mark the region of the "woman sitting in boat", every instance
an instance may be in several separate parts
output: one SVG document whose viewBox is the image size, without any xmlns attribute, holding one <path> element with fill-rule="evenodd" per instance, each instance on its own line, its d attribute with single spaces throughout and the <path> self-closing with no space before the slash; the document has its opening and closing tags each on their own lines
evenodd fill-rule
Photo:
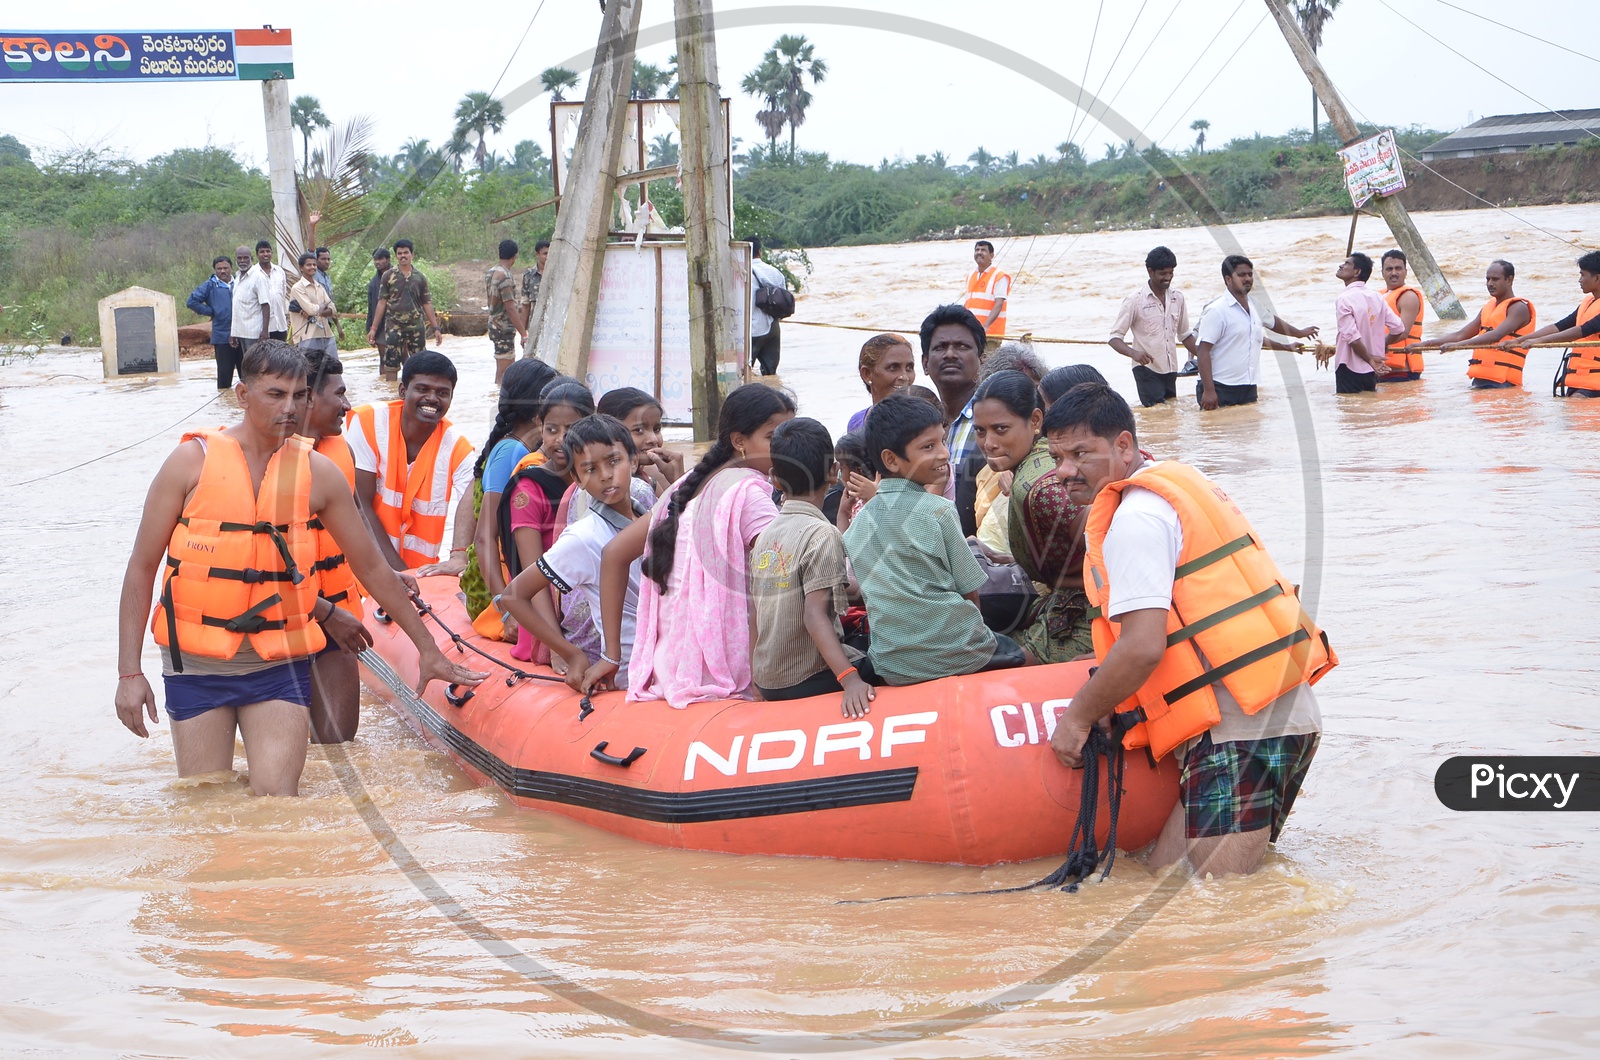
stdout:
<svg viewBox="0 0 1600 1060">
<path fill-rule="evenodd" d="M 1033 660 L 1042 663 L 1066 662 L 1093 653 L 1083 580 L 1084 534 L 1087 507 L 1072 502 L 1056 474 L 1057 461 L 1049 452 L 1047 439 L 1038 434 L 1042 413 L 1033 410 L 1025 419 L 1031 424 L 1032 444 L 1014 465 L 1008 529 L 1011 555 L 1033 581 L 1046 587 L 1030 625 L 1016 634 L 1016 639 Z M 1011 381 L 984 395 L 984 413 L 993 423 L 1008 418 L 1016 425 L 1025 418 L 1017 411 L 1029 403 L 1023 387 Z M 1073 365 L 1052 370 L 1039 385 L 1047 400 L 1052 401 L 1081 382 L 1105 383 L 1099 372 L 1087 365 Z"/>
<path fill-rule="evenodd" d="M 540 404 L 540 447 L 519 462 L 509 484 L 509 501 L 500 507 L 499 546 L 512 579 L 533 564 L 554 542 L 558 528 L 557 511 L 572 479 L 562 443 L 567 429 L 583 418 L 594 413 L 593 397 L 587 387 L 573 379 L 558 377 L 545 387 Z M 565 628 L 584 627 L 588 619 L 584 617 Z M 563 621 L 570 602 L 563 601 Z M 534 661 L 550 661 L 541 653 Z"/>
<path fill-rule="evenodd" d="M 794 416 L 795 404 L 787 394 L 758 382 L 736 388 L 723 400 L 716 442 L 698 464 L 661 497 L 648 520 L 637 521 L 605 547 L 601 578 L 603 645 L 600 661 L 590 667 L 581 684 L 586 691 L 611 686 L 622 664 L 621 629 L 629 566 L 643 555 L 635 642 L 629 660 L 628 699 L 664 700 L 676 708 L 699 702 L 752 697 L 748 552 L 756 537 L 778 514 L 768 479 L 771 435 L 778 425 Z"/>
<path fill-rule="evenodd" d="M 636 452 L 630 431 L 616 418 L 601 413 L 578 421 L 566 433 L 563 444 L 567 464 L 582 491 L 576 500 L 589 510 L 589 516 L 572 524 L 536 561 L 515 577 L 500 602 L 519 622 L 518 657 L 531 657 L 531 639 L 536 638 L 565 663 L 568 683 L 578 689 L 591 662 L 583 647 L 570 640 L 557 617 L 548 589 L 553 587 L 567 598 L 581 598 L 587 602 L 586 615 L 598 615 L 599 574 L 603 549 L 616 535 L 649 509 L 636 501 L 632 488 Z M 620 631 L 622 652 L 616 657 L 626 659 L 633 642 L 640 572 L 637 561 L 630 567 Z M 617 677 L 619 683 L 627 681 L 625 668 Z M 591 618 L 591 630 L 599 624 Z"/>
<path fill-rule="evenodd" d="M 872 403 L 851 416 L 847 424 L 847 432 L 862 431 L 870 408 L 890 395 L 902 392 L 915 382 L 916 355 L 907 339 L 898 334 L 885 333 L 871 336 L 862 346 L 859 355 L 858 370 Z"/>
<path fill-rule="evenodd" d="M 469 615 L 480 633 L 510 642 L 516 640 L 516 623 L 491 602 L 504 590 L 507 578 L 497 536 L 502 500 L 514 470 L 540 438 L 540 393 L 557 374 L 550 366 L 534 358 L 522 358 L 507 368 L 502 380 L 496 419 L 474 469 L 473 516 L 476 520 L 474 538 L 467 554 L 467 567 L 460 580 Z M 491 617 L 483 622 L 477 621 L 487 609 Z"/>
</svg>

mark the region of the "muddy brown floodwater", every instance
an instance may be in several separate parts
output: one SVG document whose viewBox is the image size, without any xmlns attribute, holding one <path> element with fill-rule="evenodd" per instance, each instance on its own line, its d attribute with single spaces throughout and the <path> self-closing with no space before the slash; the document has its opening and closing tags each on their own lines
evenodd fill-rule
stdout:
<svg viewBox="0 0 1600 1060">
<path fill-rule="evenodd" d="M 1592 814 L 1453 814 L 1435 801 L 1431 778 L 1441 760 L 1459 753 L 1595 753 L 1600 487 L 1593 447 L 1600 405 L 1549 397 L 1557 350 L 1533 354 L 1524 391 L 1469 393 L 1462 354 L 1434 356 L 1423 382 L 1343 399 L 1306 358 L 1268 355 L 1261 405 L 1200 416 L 1191 402 L 1138 414 L 1146 448 L 1195 463 L 1233 493 L 1332 636 L 1344 662 L 1319 688 L 1328 732 L 1290 824 L 1263 872 L 1245 879 L 1153 878 L 1132 858 L 1084 891 L 840 906 L 839 899 L 1017 884 L 1042 875 L 1044 864 L 983 869 L 714 855 L 650 848 L 543 813 L 517 811 L 494 789 L 479 789 L 376 700 L 366 702 L 360 740 L 333 755 L 313 748 L 299 799 L 251 799 L 241 783 L 176 783 L 166 719 L 147 742 L 126 733 L 113 715 L 116 596 L 146 485 L 182 428 L 230 420 L 231 398 L 215 401 L 210 363 L 186 363 L 177 381 L 104 383 L 97 354 L 65 350 L 0 367 L 0 584 L 0 699 L 9 765 L 0 776 L 0 1054 L 322 1056 L 364 1045 L 407 1055 L 696 1056 L 755 1051 L 916 1057 L 1287 1056 L 1344 1051 L 1384 1057 L 1592 1055 L 1600 1028 L 1599 872 Z M 1196 305 L 1216 290 L 1217 244 L 1196 229 L 1000 241 L 1000 263 L 1020 276 L 1010 318 L 1041 335 L 1101 338 L 1148 245 L 1168 241 Z M 971 259 L 964 243 L 823 250 L 796 319 L 907 327 L 960 284 Z M 1421 216 L 1420 222 L 1471 312 L 1482 302 L 1481 267 L 1495 256 L 1518 264 L 1517 287 L 1549 322 L 1578 302 L 1572 249 L 1498 213 Z M 1283 316 L 1330 330 L 1346 221 L 1327 218 L 1241 226 L 1234 230 Z M 783 380 L 834 430 L 865 400 L 852 370 L 861 334 L 785 325 Z M 481 440 L 494 401 L 487 340 L 450 340 L 463 373 L 453 419 Z M 1600 208 L 1551 206 L 1524 215 L 1565 238 L 1595 231 Z M 1131 395 L 1126 365 L 1104 348 L 1045 346 L 1052 364 L 1087 359 Z M 370 354 L 349 363 L 356 399 L 380 396 Z M 1370 227 L 1357 245 L 1387 248 Z"/>
</svg>

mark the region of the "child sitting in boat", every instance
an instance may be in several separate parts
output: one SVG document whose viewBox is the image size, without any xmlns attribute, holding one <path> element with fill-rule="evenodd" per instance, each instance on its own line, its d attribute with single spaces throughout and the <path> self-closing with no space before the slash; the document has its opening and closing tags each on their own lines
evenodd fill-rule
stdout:
<svg viewBox="0 0 1600 1060">
<path fill-rule="evenodd" d="M 508 500 L 500 506 L 499 542 L 509 575 L 513 578 L 534 564 L 554 542 L 558 528 L 557 512 L 572 477 L 563 446 L 564 433 L 575 423 L 595 412 L 593 397 L 587 387 L 571 378 L 559 377 L 546 387 L 540 399 L 539 448 L 520 461 L 508 484 Z M 570 598 L 562 602 L 562 615 L 568 631 L 588 629 L 589 617 L 580 614 L 567 619 L 576 599 Z M 519 652 L 532 649 L 532 641 L 519 636 L 516 657 L 547 663 L 542 653 L 534 657 Z"/>
<path fill-rule="evenodd" d="M 636 452 L 630 431 L 616 418 L 599 413 L 577 421 L 564 432 L 563 455 L 591 514 L 567 528 L 557 540 L 514 579 L 499 601 L 519 624 L 519 657 L 527 658 L 534 637 L 565 663 L 568 683 L 578 690 L 590 663 L 583 648 L 569 640 L 557 618 L 548 590 L 552 586 L 566 597 L 579 597 L 588 603 L 588 615 L 599 616 L 600 565 L 604 547 L 647 509 L 633 501 L 631 486 Z M 625 661 L 633 642 L 638 595 L 639 563 L 630 566 L 620 625 L 620 657 Z M 619 671 L 618 682 L 626 680 L 626 666 Z"/>
<path fill-rule="evenodd" d="M 654 496 L 658 497 L 683 474 L 683 455 L 665 447 L 661 426 L 664 409 L 652 395 L 637 388 L 625 387 L 609 391 L 602 396 L 597 406 L 597 412 L 615 417 L 630 431 L 637 453 L 635 475 L 651 486 Z"/>
<path fill-rule="evenodd" d="M 978 590 L 985 582 L 985 573 L 972 555 L 951 502 L 926 490 L 948 481 L 951 459 L 938 409 L 912 396 L 890 396 L 871 409 L 865 429 L 868 452 L 882 476 L 877 491 L 844 534 L 844 544 L 864 597 L 872 640 L 868 659 L 858 666 L 873 683 L 905 685 L 943 677 L 1024 665 L 1022 649 L 1010 638 L 988 630 L 978 607 Z"/>
<path fill-rule="evenodd" d="M 766 475 L 770 467 L 770 437 L 779 424 L 794 416 L 794 402 L 787 394 L 758 382 L 734 388 L 723 401 L 716 442 L 698 464 L 660 498 L 649 520 L 636 522 L 607 545 L 602 566 L 603 654 L 583 680 L 585 691 L 610 683 L 623 663 L 620 630 L 627 570 L 649 547 L 640 587 L 636 640 L 629 661 L 628 697 L 634 700 L 665 700 L 674 707 L 751 695 L 750 600 L 747 587 L 748 551 L 756 538 L 778 513 Z"/>
<path fill-rule="evenodd" d="M 753 680 L 765 699 L 776 701 L 843 692 L 843 716 L 855 718 L 868 714 L 874 694 L 855 666 L 862 653 L 842 644 L 843 631 L 838 617 L 848 609 L 845 553 L 839 531 L 827 521 L 820 507 L 826 495 L 835 449 L 825 426 L 811 418 L 798 418 L 783 422 L 773 434 L 771 445 L 771 480 L 785 498 L 778 515 L 757 537 L 752 556 L 751 594 L 756 623 L 756 640 L 752 661 Z"/>
</svg>

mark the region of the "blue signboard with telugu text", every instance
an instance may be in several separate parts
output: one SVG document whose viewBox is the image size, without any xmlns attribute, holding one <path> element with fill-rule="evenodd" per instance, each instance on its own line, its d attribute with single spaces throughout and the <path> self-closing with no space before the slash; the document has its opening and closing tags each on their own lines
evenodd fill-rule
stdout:
<svg viewBox="0 0 1600 1060">
<path fill-rule="evenodd" d="M 112 31 L 40 31 L 0 29 L 0 82 L 125 82 L 187 80 L 257 80 L 293 77 L 291 31 L 265 28 L 253 30 Z"/>
</svg>

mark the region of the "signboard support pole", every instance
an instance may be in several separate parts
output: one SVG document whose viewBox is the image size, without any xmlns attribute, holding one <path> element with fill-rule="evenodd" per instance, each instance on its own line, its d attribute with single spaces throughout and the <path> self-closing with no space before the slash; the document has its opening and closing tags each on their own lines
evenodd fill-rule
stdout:
<svg viewBox="0 0 1600 1060">
<path fill-rule="evenodd" d="M 675 0 L 674 7 L 677 37 L 684 210 L 689 272 L 690 362 L 694 436 L 697 442 L 715 439 L 721 401 L 717 364 L 725 357 L 735 356 L 734 309 L 729 300 L 734 289 L 731 242 L 731 207 L 723 170 L 727 163 L 717 71 L 712 0 Z"/>
<path fill-rule="evenodd" d="M 1397 196 L 1377 196 L 1368 205 L 1386 221 L 1425 294 L 1442 320 L 1464 320 L 1466 315 L 1455 294 Z M 1282 0 L 1265 0 L 1266 4 L 1338 132 L 1346 143 L 1359 139 L 1361 134 L 1317 58 Z"/>
<path fill-rule="evenodd" d="M 588 349 L 592 336 L 625 127 L 634 56 L 643 0 L 608 0 L 571 159 L 568 184 L 560 189 L 560 204 L 545 274 L 529 329 L 529 356 L 539 356 L 562 372 L 583 380 L 588 370 Z"/>
<path fill-rule="evenodd" d="M 305 248 L 299 245 L 304 239 L 299 211 L 294 169 L 295 165 L 293 133 L 290 117 L 289 81 L 280 76 L 262 81 L 269 174 L 278 244 L 278 261 L 292 263 Z"/>
</svg>

